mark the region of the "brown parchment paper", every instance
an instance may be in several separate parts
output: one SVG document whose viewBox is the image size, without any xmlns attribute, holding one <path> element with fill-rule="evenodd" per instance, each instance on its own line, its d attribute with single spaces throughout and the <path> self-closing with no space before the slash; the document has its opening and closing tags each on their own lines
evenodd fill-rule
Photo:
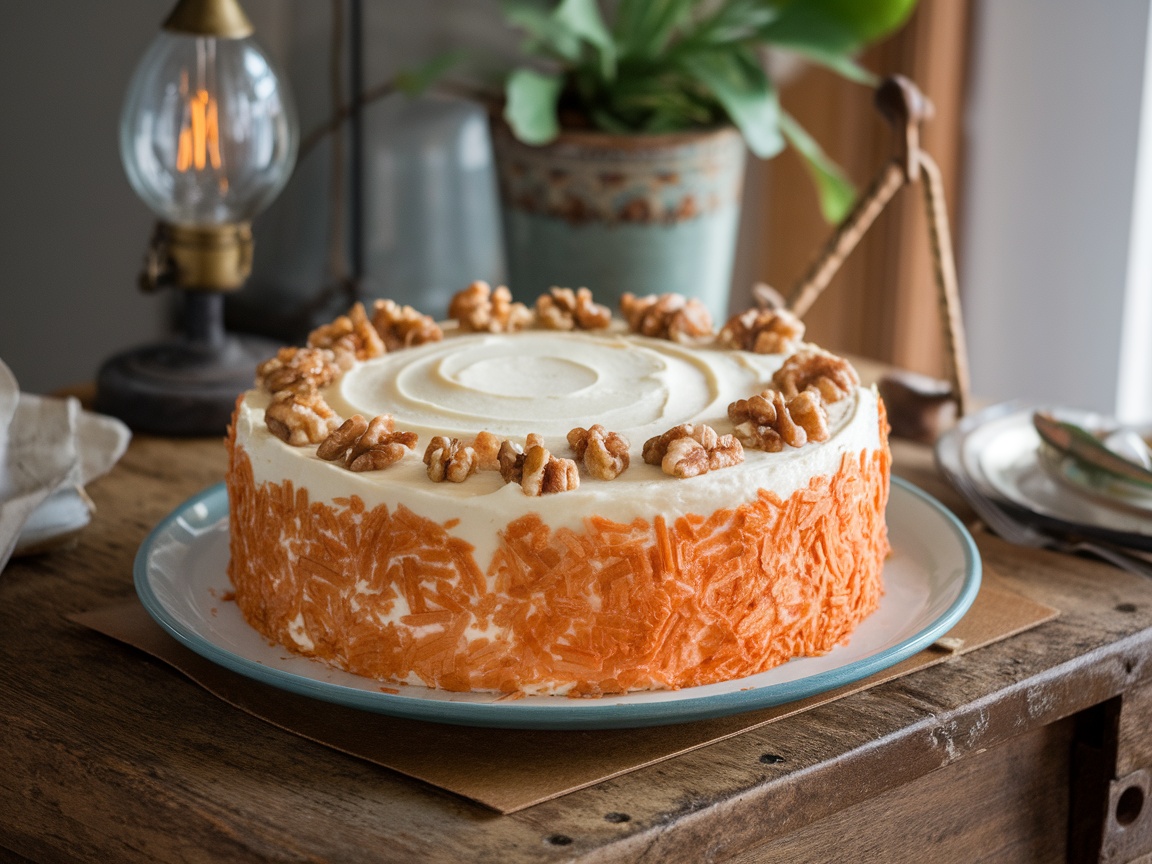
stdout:
<svg viewBox="0 0 1152 864">
<path fill-rule="evenodd" d="M 1022 632 L 1056 616 L 1058 611 L 1008 590 L 986 567 L 978 595 L 965 617 L 937 644 L 875 675 L 849 685 L 785 705 L 686 724 L 635 729 L 570 731 L 470 728 L 391 717 L 319 701 L 275 688 L 225 669 L 184 647 L 157 625 L 135 597 L 111 606 L 69 616 L 73 620 L 166 662 L 215 695 L 238 708 L 290 732 L 455 793 L 502 813 L 510 813 L 864 690 Z"/>
</svg>

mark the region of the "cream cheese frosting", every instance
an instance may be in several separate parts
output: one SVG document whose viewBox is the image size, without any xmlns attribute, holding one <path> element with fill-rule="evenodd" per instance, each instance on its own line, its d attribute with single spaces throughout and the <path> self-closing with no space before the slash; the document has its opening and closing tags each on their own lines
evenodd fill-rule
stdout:
<svg viewBox="0 0 1152 864">
<path fill-rule="evenodd" d="M 417 450 L 386 470 L 357 473 L 318 458 L 315 447 L 292 447 L 269 433 L 262 417 L 270 397 L 256 389 L 245 394 L 234 420 L 236 443 L 250 455 L 257 484 L 290 478 L 316 501 L 359 496 L 368 507 L 403 505 L 420 516 L 438 522 L 457 520 L 453 533 L 472 545 L 482 568 L 496 550 L 498 529 L 520 516 L 535 512 L 550 526 L 577 529 L 592 515 L 623 522 L 660 515 L 667 519 L 739 505 L 766 491 L 785 499 L 816 476 L 836 473 L 844 455 L 879 449 L 878 398 L 873 389 L 863 387 L 829 407 L 829 441 L 775 453 L 747 449 L 740 470 L 723 469 L 688 480 L 672 478 L 640 458 L 644 441 L 682 423 L 706 423 L 722 434 L 733 431 L 726 407 L 765 388 L 785 357 L 709 347 L 685 347 L 669 341 L 621 333 L 528 331 L 513 336 L 448 332 L 445 339 L 359 363 L 321 393 L 338 416 L 392 414 L 397 429 L 419 434 Z M 482 430 L 522 443 L 529 433 L 538 433 L 555 456 L 571 456 L 566 437 L 570 429 L 598 423 L 629 438 L 631 467 L 613 481 L 583 477 L 577 490 L 532 498 L 493 471 L 478 472 L 462 484 L 430 482 L 421 456 L 432 436 L 445 435 L 469 442 Z"/>
</svg>

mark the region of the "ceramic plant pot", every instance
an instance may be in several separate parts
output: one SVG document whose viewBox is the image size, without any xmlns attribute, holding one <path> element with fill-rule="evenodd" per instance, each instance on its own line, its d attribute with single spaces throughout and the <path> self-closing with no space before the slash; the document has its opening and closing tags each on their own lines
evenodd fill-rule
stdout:
<svg viewBox="0 0 1152 864">
<path fill-rule="evenodd" d="M 514 138 L 505 123 L 493 123 L 493 142 L 500 188 L 509 286 L 517 298 L 528 301 L 552 286 L 591 288 L 598 301 L 617 307 L 620 295 L 674 292 L 703 300 L 717 320 L 726 315 L 739 217 L 746 145 L 735 128 L 663 135 L 618 135 L 594 132 L 566 132 L 548 146 L 528 146 Z"/>
</svg>

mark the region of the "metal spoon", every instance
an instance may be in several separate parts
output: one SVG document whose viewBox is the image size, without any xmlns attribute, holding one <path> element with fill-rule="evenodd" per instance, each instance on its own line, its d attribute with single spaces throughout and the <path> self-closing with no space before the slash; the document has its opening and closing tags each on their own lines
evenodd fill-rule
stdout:
<svg viewBox="0 0 1152 864">
<path fill-rule="evenodd" d="M 1107 448 L 1147 470 L 1152 471 L 1152 451 L 1149 447 L 1148 442 L 1134 429 L 1121 427 L 1111 432 L 1103 438 L 1103 443 Z"/>
<path fill-rule="evenodd" d="M 1092 433 L 1073 423 L 1057 419 L 1047 412 L 1037 411 L 1033 413 L 1033 425 L 1043 440 L 1051 446 L 1091 468 L 1096 469 L 1143 487 L 1152 488 L 1152 462 L 1144 465 L 1143 460 L 1135 461 L 1112 449 Z"/>
</svg>

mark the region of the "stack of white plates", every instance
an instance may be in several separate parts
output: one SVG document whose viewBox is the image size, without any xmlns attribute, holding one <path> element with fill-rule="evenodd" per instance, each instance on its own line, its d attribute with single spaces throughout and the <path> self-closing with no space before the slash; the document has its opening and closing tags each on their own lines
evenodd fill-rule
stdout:
<svg viewBox="0 0 1152 864">
<path fill-rule="evenodd" d="M 965 418 L 937 441 L 936 457 L 944 472 L 969 477 L 980 493 L 1016 516 L 1055 536 L 1101 540 L 1139 550 L 1152 551 L 1152 489 L 1083 467 L 1079 461 L 1056 451 L 1043 442 L 1033 424 L 1033 414 L 1039 409 L 1103 437 L 1117 425 L 1113 419 L 1097 414 L 1043 405 L 1014 402 L 997 405 Z"/>
</svg>

